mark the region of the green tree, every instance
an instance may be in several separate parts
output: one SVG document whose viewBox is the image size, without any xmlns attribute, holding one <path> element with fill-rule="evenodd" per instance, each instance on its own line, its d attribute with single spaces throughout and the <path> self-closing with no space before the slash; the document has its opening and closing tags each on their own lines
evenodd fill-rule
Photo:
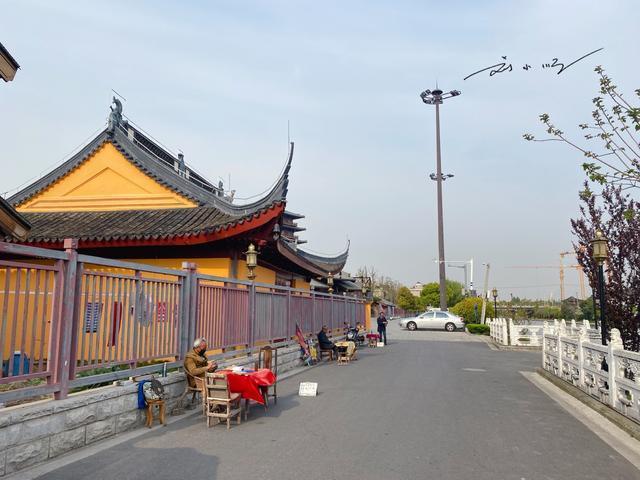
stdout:
<svg viewBox="0 0 640 480">
<path fill-rule="evenodd" d="M 450 310 L 451 312 L 463 318 L 466 323 L 480 323 L 482 310 L 482 297 L 468 297 L 455 304 Z M 486 309 L 486 318 L 494 318 L 494 310 L 493 305 L 489 302 L 487 302 Z"/>
<path fill-rule="evenodd" d="M 429 307 L 438 307 L 440 302 L 439 299 L 439 282 L 432 282 L 423 286 L 420 296 L 418 300 L 418 305 L 421 309 L 425 309 Z M 446 280 L 447 304 L 449 306 L 453 306 L 463 299 L 462 290 L 463 292 L 463 285 L 457 281 Z"/>
<path fill-rule="evenodd" d="M 547 134 L 546 138 L 538 139 L 528 133 L 522 136 L 529 141 L 557 141 L 565 143 L 580 152 L 585 158 L 582 167 L 590 180 L 602 185 L 606 184 L 615 185 L 625 190 L 629 188 L 638 188 L 640 179 L 640 107 L 628 102 L 601 66 L 596 66 L 595 71 L 599 77 L 599 95 L 592 99 L 593 107 L 591 122 L 578 125 L 579 129 L 583 131 L 586 142 L 572 138 L 554 124 L 549 114 L 543 113 L 539 117 L 545 128 Z M 635 94 L 640 98 L 640 89 L 636 89 Z M 590 191 L 586 190 L 584 195 L 591 195 Z"/>
<path fill-rule="evenodd" d="M 553 306 L 542 306 L 537 308 L 534 312 L 534 318 L 539 319 L 561 319 L 561 308 Z"/>
<path fill-rule="evenodd" d="M 397 296 L 397 303 L 399 307 L 406 311 L 413 311 L 417 309 L 417 299 L 405 285 L 399 288 Z"/>
</svg>

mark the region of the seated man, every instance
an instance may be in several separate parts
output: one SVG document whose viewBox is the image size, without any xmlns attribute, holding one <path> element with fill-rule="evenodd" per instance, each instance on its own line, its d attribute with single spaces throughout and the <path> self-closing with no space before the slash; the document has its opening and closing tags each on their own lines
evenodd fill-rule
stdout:
<svg viewBox="0 0 640 480">
<path fill-rule="evenodd" d="M 204 378 L 206 372 L 214 372 L 217 367 L 217 363 L 214 361 L 208 361 L 206 356 L 207 346 L 207 342 L 205 338 L 199 338 L 194 341 L 192 350 L 185 355 L 184 364 L 184 370 L 188 373 L 187 377 L 190 387 L 194 388 L 197 386 L 193 377 L 197 377 Z"/>
<path fill-rule="evenodd" d="M 317 335 L 320 350 L 332 350 L 335 355 L 337 355 L 337 348 L 335 344 L 329 339 L 327 335 L 328 328 L 325 324 Z"/>
</svg>

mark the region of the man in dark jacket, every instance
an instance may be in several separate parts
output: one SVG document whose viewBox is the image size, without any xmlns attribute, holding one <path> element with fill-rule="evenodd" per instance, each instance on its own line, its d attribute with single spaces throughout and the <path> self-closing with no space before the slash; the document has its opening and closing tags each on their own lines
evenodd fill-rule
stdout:
<svg viewBox="0 0 640 480">
<path fill-rule="evenodd" d="M 327 335 L 328 328 L 325 324 L 317 335 L 319 347 L 322 350 L 332 350 L 337 356 L 337 348 L 335 344 L 329 339 Z"/>
<path fill-rule="evenodd" d="M 387 320 L 385 315 L 384 310 L 381 309 L 379 314 L 377 318 L 377 323 L 379 338 L 380 341 L 387 345 L 387 336 L 386 332 Z M 382 339 L 384 335 L 384 340 Z"/>
</svg>

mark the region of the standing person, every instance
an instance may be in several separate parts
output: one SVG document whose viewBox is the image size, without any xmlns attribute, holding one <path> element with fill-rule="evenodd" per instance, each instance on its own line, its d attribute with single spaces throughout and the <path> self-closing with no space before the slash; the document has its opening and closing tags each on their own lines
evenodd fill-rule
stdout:
<svg viewBox="0 0 640 480">
<path fill-rule="evenodd" d="M 385 347 L 387 344 L 387 340 L 386 327 L 388 322 L 383 309 L 381 309 L 379 314 L 377 318 L 377 324 L 378 328 L 379 340 L 384 343 Z M 384 340 L 382 339 L 384 335 Z"/>
</svg>

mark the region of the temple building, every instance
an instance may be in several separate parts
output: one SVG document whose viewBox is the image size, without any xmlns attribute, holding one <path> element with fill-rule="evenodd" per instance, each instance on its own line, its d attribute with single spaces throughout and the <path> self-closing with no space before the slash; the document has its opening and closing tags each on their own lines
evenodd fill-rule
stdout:
<svg viewBox="0 0 640 480">
<path fill-rule="evenodd" d="M 19 238 L 6 236 L 4 240 L 60 250 L 66 237 L 76 239 L 81 253 L 180 269 L 183 261 L 194 262 L 202 273 L 231 278 L 247 278 L 245 253 L 251 243 L 258 249 L 258 265 L 255 271 L 257 282 L 309 289 L 312 281 L 327 284 L 327 278 L 339 275 L 347 260 L 348 250 L 337 256 L 327 257 L 309 253 L 299 247 L 305 242 L 297 236 L 305 230 L 296 223 L 304 216 L 286 210 L 288 185 L 294 150 L 292 142 L 284 169 L 272 188 L 261 198 L 249 204 L 238 204 L 233 198 L 234 192 L 226 192 L 221 184 L 215 185 L 188 167 L 182 154 L 174 155 L 138 127 L 123 118 L 121 102 L 114 98 L 107 127 L 69 159 L 7 200 L 31 229 Z"/>
</svg>

